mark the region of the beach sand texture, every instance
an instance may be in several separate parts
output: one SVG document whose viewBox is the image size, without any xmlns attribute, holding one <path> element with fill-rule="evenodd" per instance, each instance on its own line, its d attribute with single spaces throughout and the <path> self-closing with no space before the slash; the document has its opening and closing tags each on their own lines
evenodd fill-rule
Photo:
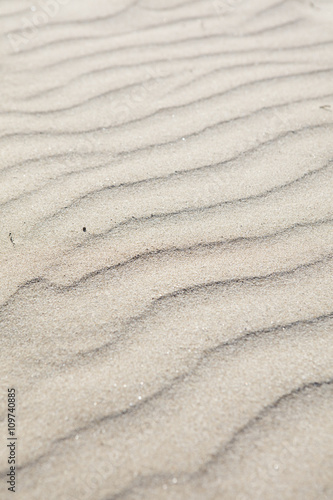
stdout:
<svg viewBox="0 0 333 500">
<path fill-rule="evenodd" d="M 22 500 L 299 500 L 333 500 L 333 1 L 320 0 L 43 0 L 1 0 L 0 5 L 0 159 L 0 476 L 0 498 Z M 7 490 L 7 388 L 16 388 L 17 428 L 16 494 Z"/>
</svg>

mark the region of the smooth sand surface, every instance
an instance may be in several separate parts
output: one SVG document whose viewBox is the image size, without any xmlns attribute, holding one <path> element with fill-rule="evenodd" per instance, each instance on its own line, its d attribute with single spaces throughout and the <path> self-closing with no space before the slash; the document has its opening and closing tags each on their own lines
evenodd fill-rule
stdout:
<svg viewBox="0 0 333 500">
<path fill-rule="evenodd" d="M 31 500 L 333 500 L 333 2 L 329 0 L 137 0 L 1 0 L 0 5 L 0 159 L 0 499 Z M 7 490 L 7 388 L 16 388 L 17 412 L 16 494 Z"/>
</svg>

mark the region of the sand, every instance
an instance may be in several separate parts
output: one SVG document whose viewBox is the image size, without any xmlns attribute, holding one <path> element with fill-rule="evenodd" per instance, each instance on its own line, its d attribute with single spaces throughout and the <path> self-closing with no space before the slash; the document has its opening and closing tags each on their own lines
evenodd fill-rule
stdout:
<svg viewBox="0 0 333 500">
<path fill-rule="evenodd" d="M 1 79 L 0 118 L 0 417 L 0 499 L 27 500 L 333 500 L 333 257 L 333 5 L 331 1 L 272 0 L 48 0 L 5 0 L 0 3 L 0 62 Z M 8 416 L 8 392 L 15 388 L 15 494 L 8 490 Z"/>
</svg>

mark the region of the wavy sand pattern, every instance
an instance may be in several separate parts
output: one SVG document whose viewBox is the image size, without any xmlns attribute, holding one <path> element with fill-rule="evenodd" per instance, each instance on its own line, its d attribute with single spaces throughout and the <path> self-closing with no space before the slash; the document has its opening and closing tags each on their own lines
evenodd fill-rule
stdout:
<svg viewBox="0 0 333 500">
<path fill-rule="evenodd" d="M 1 0 L 0 5 L 1 102 L 0 107 L 0 223 L 1 436 L 1 499 L 40 500 L 333 500 L 333 297 L 333 2 L 326 0 L 97 0 Z M 17 390 L 17 493 L 7 492 L 7 387 Z"/>
</svg>

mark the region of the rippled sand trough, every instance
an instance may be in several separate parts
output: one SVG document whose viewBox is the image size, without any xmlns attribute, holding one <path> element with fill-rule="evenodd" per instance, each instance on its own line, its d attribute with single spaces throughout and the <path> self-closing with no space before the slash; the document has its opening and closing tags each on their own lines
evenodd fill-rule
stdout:
<svg viewBox="0 0 333 500">
<path fill-rule="evenodd" d="M 206 0 L 56 0 L 32 3 L 27 0 L 5 0 L 0 3 L 1 108 L 0 113 L 0 353 L 1 499 L 38 500 L 333 500 L 333 297 L 333 9 L 330 1 Z M 7 490 L 7 388 L 16 388 L 17 415 L 16 495 Z"/>
</svg>

